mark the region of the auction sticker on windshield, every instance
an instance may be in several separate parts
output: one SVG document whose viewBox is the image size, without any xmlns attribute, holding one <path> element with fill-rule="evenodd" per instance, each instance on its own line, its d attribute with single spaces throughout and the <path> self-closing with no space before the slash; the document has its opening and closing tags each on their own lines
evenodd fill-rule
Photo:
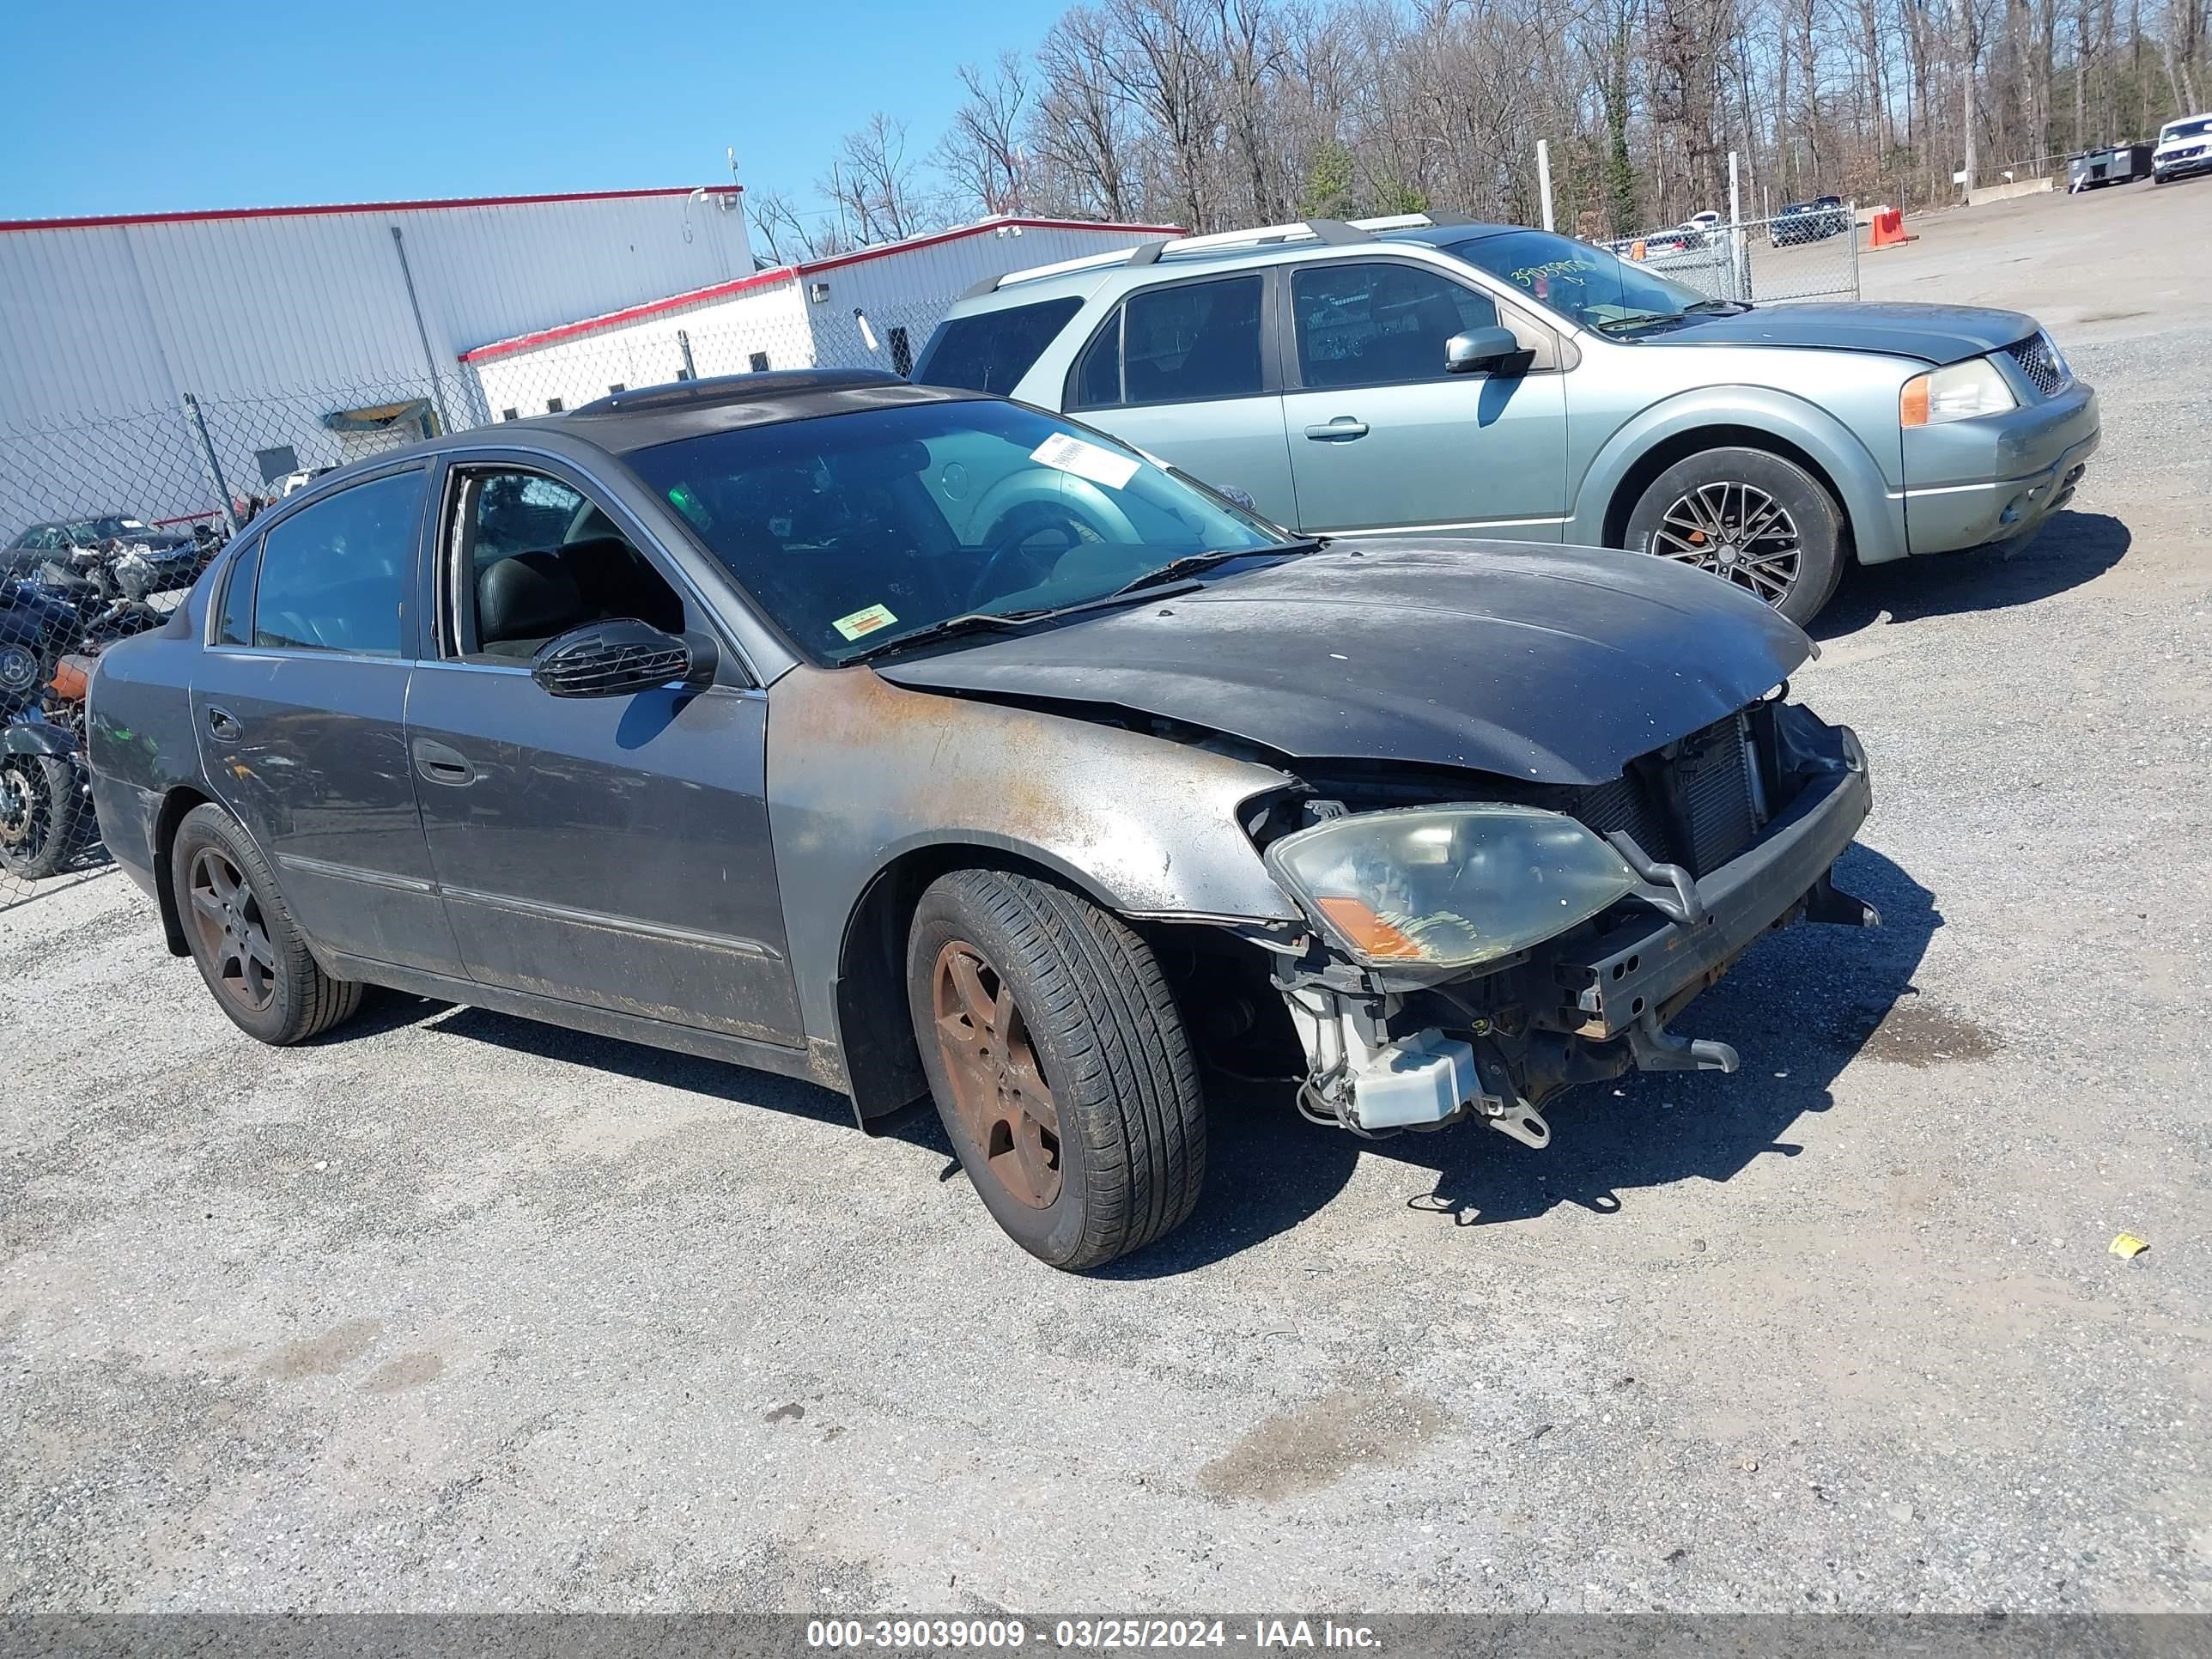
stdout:
<svg viewBox="0 0 2212 1659">
<path fill-rule="evenodd" d="M 835 620 L 832 625 L 847 641 L 856 641 L 867 635 L 895 623 L 897 620 L 895 615 L 881 604 L 876 604 Z"/>
<path fill-rule="evenodd" d="M 1030 459 L 1048 466 L 1066 471 L 1109 489 L 1122 489 L 1138 470 L 1139 462 L 1064 432 L 1048 438 L 1031 453 Z"/>
</svg>

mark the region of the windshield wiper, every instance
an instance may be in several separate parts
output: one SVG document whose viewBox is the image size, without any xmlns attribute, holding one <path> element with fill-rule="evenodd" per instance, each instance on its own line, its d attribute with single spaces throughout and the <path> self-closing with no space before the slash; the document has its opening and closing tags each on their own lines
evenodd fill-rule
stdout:
<svg viewBox="0 0 2212 1659">
<path fill-rule="evenodd" d="M 1752 302 L 1723 299 L 1703 299 L 1683 308 L 1685 314 L 1717 315 L 1729 315 L 1739 314 L 1754 308 Z"/>
<path fill-rule="evenodd" d="M 1639 312 L 1597 322 L 1592 325 L 1599 331 L 1610 333 L 1617 330 L 1646 327 L 1656 324 L 1675 323 L 1681 320 L 1682 313 Z"/>
<path fill-rule="evenodd" d="M 890 651 L 902 649 L 936 639 L 964 633 L 985 631 L 1018 632 L 1038 621 L 1060 614 L 1056 609 L 1042 607 L 1000 613 L 984 611 L 968 612 L 941 620 L 872 647 L 845 659 L 848 663 L 860 662 Z"/>
<path fill-rule="evenodd" d="M 1183 556 L 1136 578 L 1115 590 L 1109 598 L 1132 593 L 1195 575 L 1203 571 L 1239 558 L 1294 556 L 1316 551 L 1325 544 L 1326 538 L 1312 538 L 1255 549 L 1218 550 Z"/>
<path fill-rule="evenodd" d="M 1030 608 L 1006 612 L 973 611 L 943 619 L 868 648 L 842 660 L 848 665 L 950 636 L 975 632 L 1020 632 L 1037 624 L 1115 605 L 1128 595 L 1126 588 L 1060 606 Z M 1171 591 L 1179 593 L 1200 585 L 1188 580 L 1174 581 Z"/>
</svg>

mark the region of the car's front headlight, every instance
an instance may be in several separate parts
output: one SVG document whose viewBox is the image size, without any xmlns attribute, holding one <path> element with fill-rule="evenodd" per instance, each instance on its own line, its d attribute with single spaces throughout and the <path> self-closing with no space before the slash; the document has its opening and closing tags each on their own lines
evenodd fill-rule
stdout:
<svg viewBox="0 0 2212 1659">
<path fill-rule="evenodd" d="M 1334 818 L 1283 837 L 1267 848 L 1265 861 L 1328 939 L 1364 966 L 1474 967 L 1536 945 L 1596 915 L 1637 886 L 1637 878 L 1618 854 L 1587 827 L 1559 813 L 1510 805 L 1484 804 L 1395 809 Z"/>
<path fill-rule="evenodd" d="M 1986 356 L 1949 365 L 1911 378 L 1900 390 L 1899 419 L 1905 427 L 1919 427 L 2011 410 L 2019 404 L 2006 378 Z"/>
</svg>

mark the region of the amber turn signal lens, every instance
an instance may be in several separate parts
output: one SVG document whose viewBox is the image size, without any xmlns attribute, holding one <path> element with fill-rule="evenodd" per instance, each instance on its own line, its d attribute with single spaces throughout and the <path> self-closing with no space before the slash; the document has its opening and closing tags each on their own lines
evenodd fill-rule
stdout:
<svg viewBox="0 0 2212 1659">
<path fill-rule="evenodd" d="M 1425 955 L 1419 944 L 1378 915 L 1370 906 L 1353 897 L 1321 897 L 1316 901 L 1322 914 L 1355 948 L 1375 960 L 1416 960 Z"/>
<path fill-rule="evenodd" d="M 1923 427 L 1929 422 L 1929 375 L 1921 374 L 1906 382 L 1900 393 L 1899 408 L 1900 423 L 1905 427 Z"/>
<path fill-rule="evenodd" d="M 64 657 L 59 663 L 50 683 L 51 687 L 64 701 L 83 701 L 87 694 L 88 678 L 82 667 L 77 662 Z"/>
</svg>

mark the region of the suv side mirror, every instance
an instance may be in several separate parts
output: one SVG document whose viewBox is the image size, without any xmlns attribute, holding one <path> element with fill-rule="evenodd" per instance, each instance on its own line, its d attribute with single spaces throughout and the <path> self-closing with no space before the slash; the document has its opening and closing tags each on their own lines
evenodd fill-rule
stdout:
<svg viewBox="0 0 2212 1659">
<path fill-rule="evenodd" d="M 1451 337 L 1446 343 L 1446 372 L 1457 374 L 1492 368 L 1519 354 L 1522 349 L 1511 331 L 1501 325 L 1470 330 Z"/>
<path fill-rule="evenodd" d="M 697 687 L 711 683 L 717 662 L 713 640 L 702 634 L 671 635 L 634 618 L 618 618 L 586 624 L 559 635 L 539 648 L 532 659 L 531 676 L 538 685 L 556 697 L 588 697 L 626 695 L 675 683 Z"/>
</svg>

